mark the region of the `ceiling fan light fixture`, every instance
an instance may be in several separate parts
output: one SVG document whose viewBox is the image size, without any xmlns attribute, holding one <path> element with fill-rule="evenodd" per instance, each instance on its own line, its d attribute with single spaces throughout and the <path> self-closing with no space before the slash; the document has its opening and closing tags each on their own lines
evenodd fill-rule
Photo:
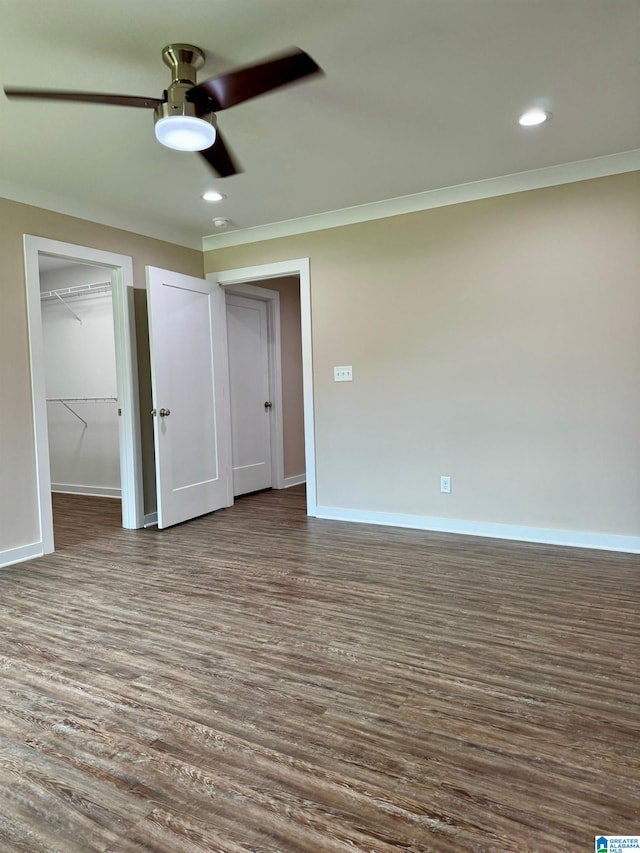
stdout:
<svg viewBox="0 0 640 853">
<path fill-rule="evenodd" d="M 209 148 L 214 144 L 216 137 L 216 127 L 207 120 L 195 116 L 181 115 L 169 115 L 158 119 L 155 124 L 155 134 L 158 141 L 167 147 L 181 151 L 199 151 Z"/>
<path fill-rule="evenodd" d="M 322 70 L 310 56 L 298 48 L 291 48 L 281 55 L 231 70 L 197 83 L 197 72 L 205 65 L 205 54 L 199 47 L 183 43 L 171 43 L 162 50 L 162 61 L 171 69 L 171 82 L 161 98 L 81 91 L 4 87 L 4 93 L 9 98 L 46 100 L 114 105 L 150 109 L 154 111 L 155 136 L 160 143 L 174 150 L 199 152 L 208 165 L 222 178 L 238 174 L 241 170 L 228 149 L 223 137 L 216 129 L 216 113 L 314 75 L 323 74 Z"/>
</svg>

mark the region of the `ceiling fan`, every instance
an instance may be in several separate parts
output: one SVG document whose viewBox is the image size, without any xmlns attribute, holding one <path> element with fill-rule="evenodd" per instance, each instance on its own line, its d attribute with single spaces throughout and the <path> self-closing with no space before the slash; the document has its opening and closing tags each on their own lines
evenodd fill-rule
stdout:
<svg viewBox="0 0 640 853">
<path fill-rule="evenodd" d="M 197 71 L 204 65 L 205 57 L 203 51 L 192 45 L 177 43 L 166 46 L 162 52 L 163 62 L 172 69 L 171 83 L 161 99 L 136 96 L 53 90 L 42 90 L 5 87 L 4 92 L 8 98 L 39 99 L 83 102 L 154 109 L 155 137 L 167 147 L 184 151 L 197 151 L 222 178 L 241 172 L 217 128 L 215 113 L 315 74 L 321 74 L 322 70 L 307 53 L 297 48 L 293 48 L 278 56 L 255 64 L 240 67 L 197 84 Z"/>
</svg>

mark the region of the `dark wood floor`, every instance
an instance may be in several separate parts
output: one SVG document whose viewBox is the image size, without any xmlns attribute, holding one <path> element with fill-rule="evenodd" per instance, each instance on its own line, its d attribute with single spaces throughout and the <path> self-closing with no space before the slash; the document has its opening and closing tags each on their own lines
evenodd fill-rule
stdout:
<svg viewBox="0 0 640 853">
<path fill-rule="evenodd" d="M 591 851 L 595 834 L 640 833 L 639 617 L 640 561 L 637 557 L 319 521 L 304 517 L 304 491 L 300 488 L 242 498 L 235 507 L 164 532 L 120 530 L 117 501 L 55 496 L 57 553 L 0 572 L 0 850 L 39 853 L 242 851 L 511 851 Z"/>
</svg>

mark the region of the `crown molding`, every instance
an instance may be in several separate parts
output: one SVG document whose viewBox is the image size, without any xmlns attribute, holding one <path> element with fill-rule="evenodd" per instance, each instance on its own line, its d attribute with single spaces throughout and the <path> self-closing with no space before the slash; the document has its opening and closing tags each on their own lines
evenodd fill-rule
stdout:
<svg viewBox="0 0 640 853">
<path fill-rule="evenodd" d="M 204 252 L 216 249 L 269 240 L 406 214 L 439 207 L 580 181 L 640 170 L 640 148 L 635 150 L 472 182 L 312 215 L 203 237 L 202 248 Z"/>
<path fill-rule="evenodd" d="M 193 233 L 171 224 L 121 213 L 110 215 L 100 206 L 89 206 L 55 195 L 44 193 L 39 189 L 20 186 L 7 182 L 0 183 L 0 197 L 16 202 L 33 206 L 155 239 L 205 252 L 211 250 L 312 232 L 487 198 L 640 170 L 640 148 L 635 150 L 462 184 L 268 224 L 230 231 L 197 238 Z"/>
</svg>

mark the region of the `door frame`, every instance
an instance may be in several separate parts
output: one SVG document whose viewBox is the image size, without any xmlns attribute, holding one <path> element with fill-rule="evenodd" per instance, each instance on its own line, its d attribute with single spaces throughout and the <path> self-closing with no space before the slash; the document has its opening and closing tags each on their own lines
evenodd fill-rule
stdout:
<svg viewBox="0 0 640 853">
<path fill-rule="evenodd" d="M 73 262 L 96 264 L 110 270 L 112 295 L 118 404 L 122 411 L 119 421 L 119 437 L 123 528 L 136 529 L 144 525 L 142 466 L 136 344 L 133 301 L 133 264 L 132 257 L 36 236 L 25 234 L 23 238 L 27 297 L 27 315 L 29 344 L 40 539 L 44 555 L 54 551 L 50 460 L 49 453 L 40 286 L 39 253 L 51 255 Z"/>
<path fill-rule="evenodd" d="M 216 282 L 224 288 L 232 285 L 251 284 L 252 282 L 298 275 L 300 284 L 303 387 L 304 429 L 307 512 L 308 516 L 315 516 L 317 506 L 314 401 L 312 343 L 310 267 L 309 257 L 214 272 L 207 274 L 207 278 Z M 281 412 L 281 404 L 277 407 Z"/>
<path fill-rule="evenodd" d="M 273 403 L 272 416 L 270 424 L 271 488 L 280 489 L 285 488 L 282 397 L 281 362 L 280 311 L 280 294 L 276 291 L 245 283 L 225 285 L 224 294 L 241 296 L 265 303 L 267 312 L 269 398 Z M 231 427 L 233 433 L 233 421 Z"/>
</svg>

